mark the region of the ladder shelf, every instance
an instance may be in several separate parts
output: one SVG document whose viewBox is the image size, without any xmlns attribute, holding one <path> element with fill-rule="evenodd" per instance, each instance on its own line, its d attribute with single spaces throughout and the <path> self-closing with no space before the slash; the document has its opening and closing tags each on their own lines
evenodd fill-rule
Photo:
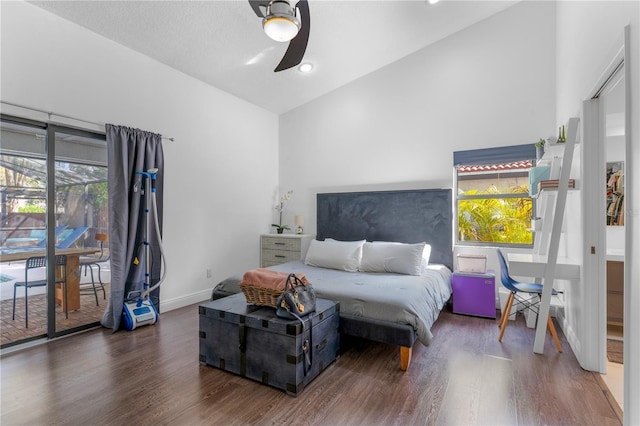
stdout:
<svg viewBox="0 0 640 426">
<path fill-rule="evenodd" d="M 539 313 L 539 317 L 545 320 L 539 320 L 537 325 L 534 346 L 534 353 L 543 353 L 547 323 L 546 319 L 549 313 L 554 280 L 556 276 L 560 238 L 564 218 L 567 196 L 569 188 L 570 175 L 577 136 L 579 118 L 570 118 L 567 127 L 567 137 L 564 146 L 559 178 L 555 177 L 558 181 L 558 188 L 546 188 L 538 193 L 538 197 L 542 194 L 547 197 L 543 215 L 542 229 L 540 235 L 536 235 L 534 242 L 534 253 L 541 255 L 546 255 L 547 263 L 542 280 L 543 285 Z M 553 220 L 544 220 L 550 216 Z"/>
</svg>

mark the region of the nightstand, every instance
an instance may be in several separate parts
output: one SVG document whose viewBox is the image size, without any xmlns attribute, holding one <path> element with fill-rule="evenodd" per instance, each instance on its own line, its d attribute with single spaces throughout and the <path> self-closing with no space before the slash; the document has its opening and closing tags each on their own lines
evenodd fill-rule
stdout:
<svg viewBox="0 0 640 426">
<path fill-rule="evenodd" d="M 495 281 L 495 275 L 493 271 L 489 270 L 484 274 L 478 274 L 455 272 L 452 278 L 453 300 L 453 313 L 492 318 L 496 318 L 496 304 Z"/>
<path fill-rule="evenodd" d="M 266 267 L 297 260 L 304 259 L 310 243 L 314 239 L 315 235 L 305 234 L 265 234 L 261 236 L 261 267 Z"/>
</svg>

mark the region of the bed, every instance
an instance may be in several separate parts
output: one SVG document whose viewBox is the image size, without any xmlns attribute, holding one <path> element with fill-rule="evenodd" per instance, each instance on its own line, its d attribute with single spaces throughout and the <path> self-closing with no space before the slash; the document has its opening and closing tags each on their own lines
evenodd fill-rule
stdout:
<svg viewBox="0 0 640 426">
<path fill-rule="evenodd" d="M 331 193 L 317 194 L 317 242 L 313 242 L 307 257 L 311 266 L 299 261 L 269 267 L 282 272 L 304 273 L 313 285 L 318 296 L 340 302 L 340 333 L 400 346 L 400 369 L 407 370 L 410 364 L 412 347 L 417 339 L 427 346 L 432 338 L 430 329 L 451 294 L 452 246 L 452 209 L 450 189 L 427 189 L 419 190 Z M 331 240 L 346 242 L 367 241 L 365 250 L 379 250 L 381 246 L 371 242 L 391 242 L 402 243 L 403 254 L 425 241 L 430 247 L 427 266 L 423 261 L 420 271 L 412 274 L 383 271 L 375 272 L 347 271 L 317 266 L 318 250 L 313 246 L 323 247 L 323 243 L 333 247 Z M 227 278 L 214 288 L 212 299 L 240 292 L 239 284 L 242 274 Z"/>
</svg>

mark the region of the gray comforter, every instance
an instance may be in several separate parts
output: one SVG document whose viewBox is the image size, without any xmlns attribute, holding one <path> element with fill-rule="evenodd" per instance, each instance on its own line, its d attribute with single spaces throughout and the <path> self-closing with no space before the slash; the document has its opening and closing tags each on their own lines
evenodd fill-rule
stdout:
<svg viewBox="0 0 640 426">
<path fill-rule="evenodd" d="M 390 273 L 372 273 L 350 272 L 307 266 L 301 261 L 295 261 L 268 268 L 287 273 L 304 273 L 313 286 L 318 297 L 340 302 L 340 312 L 349 315 L 411 325 L 416 330 L 419 340 L 426 345 L 430 343 L 432 336 L 430 329 L 451 294 L 451 279 L 452 273 L 446 266 L 430 264 L 426 271 L 420 276 L 405 275 Z M 243 276 L 238 275 L 229 278 L 217 285 L 216 290 L 231 293 L 240 292 L 239 284 Z"/>
</svg>

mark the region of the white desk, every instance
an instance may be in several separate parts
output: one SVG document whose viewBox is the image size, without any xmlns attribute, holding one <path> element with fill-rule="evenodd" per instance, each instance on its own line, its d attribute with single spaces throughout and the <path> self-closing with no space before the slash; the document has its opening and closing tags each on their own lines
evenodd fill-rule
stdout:
<svg viewBox="0 0 640 426">
<path fill-rule="evenodd" d="M 545 277 L 547 265 L 547 256 L 534 254 L 526 254 L 512 253 L 507 255 L 507 259 L 509 264 L 509 271 L 511 275 L 518 276 L 533 277 L 538 282 L 542 282 L 540 279 Z M 558 257 L 554 275 L 554 279 L 580 280 L 580 264 L 576 261 L 572 259 L 564 257 Z M 542 321 L 538 321 L 534 346 L 534 352 L 539 353 L 543 353 L 544 341 L 547 325 L 547 320 Z M 547 297 L 541 297 L 541 301 L 540 312 L 549 312 L 551 291 L 545 291 Z"/>
<path fill-rule="evenodd" d="M 538 278 L 543 278 L 545 274 L 547 263 L 547 256 L 534 254 L 510 253 L 507 257 L 509 265 L 509 271 L 511 275 Z M 578 262 L 572 259 L 564 257 L 558 257 L 555 273 L 555 279 L 580 280 L 580 266 Z"/>
</svg>

